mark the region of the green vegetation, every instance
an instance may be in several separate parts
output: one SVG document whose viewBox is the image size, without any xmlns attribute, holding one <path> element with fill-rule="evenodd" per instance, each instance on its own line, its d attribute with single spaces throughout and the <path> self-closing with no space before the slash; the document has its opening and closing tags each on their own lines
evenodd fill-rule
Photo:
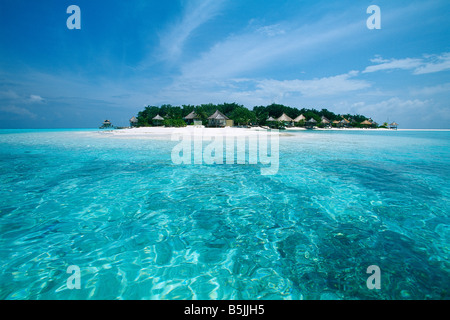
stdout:
<svg viewBox="0 0 450 320">
<path fill-rule="evenodd" d="M 164 126 L 167 127 L 185 127 L 187 125 L 184 120 L 180 119 L 165 119 L 163 123 Z"/>
<path fill-rule="evenodd" d="M 234 125 L 248 125 L 271 126 L 277 128 L 284 126 L 279 122 L 266 122 L 270 115 L 276 120 L 284 113 L 291 118 L 294 119 L 301 115 L 305 117 L 307 122 L 311 118 L 317 121 L 317 127 L 323 127 L 326 125 L 322 123 L 322 117 L 327 118 L 332 126 L 333 121 L 349 120 L 347 126 L 356 127 L 365 127 L 360 123 L 370 119 L 363 115 L 337 114 L 326 109 L 319 110 L 302 108 L 300 109 L 279 104 L 273 104 L 266 106 L 255 106 L 252 111 L 242 105 L 235 103 L 211 104 L 173 106 L 167 103 L 159 107 L 155 106 L 148 106 L 137 114 L 138 126 L 154 126 L 152 119 L 157 115 L 161 115 L 164 119 L 163 125 L 173 127 L 180 127 L 187 126 L 183 118 L 193 111 L 198 115 L 204 125 L 206 125 L 208 117 L 218 110 L 234 121 Z M 305 121 L 301 121 L 294 124 L 300 127 L 305 126 Z M 375 122 L 371 127 L 379 127 Z"/>
</svg>

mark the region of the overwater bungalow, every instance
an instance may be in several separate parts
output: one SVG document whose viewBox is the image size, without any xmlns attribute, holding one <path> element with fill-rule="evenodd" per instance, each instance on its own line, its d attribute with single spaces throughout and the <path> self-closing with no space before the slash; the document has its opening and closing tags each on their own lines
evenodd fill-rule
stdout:
<svg viewBox="0 0 450 320">
<path fill-rule="evenodd" d="M 286 126 L 291 126 L 291 128 L 294 124 L 294 120 L 288 116 L 284 113 L 278 118 L 277 117 L 277 121 L 281 122 Z"/>
<path fill-rule="evenodd" d="M 162 126 L 163 124 L 164 118 L 162 117 L 158 114 L 153 118 L 152 117 L 152 121 L 155 126 Z"/>
<path fill-rule="evenodd" d="M 389 128 L 395 130 L 397 130 L 398 126 L 399 125 L 395 122 L 394 122 L 390 124 L 389 123 Z"/>
<path fill-rule="evenodd" d="M 187 116 L 183 118 L 188 125 L 193 124 L 197 124 L 195 123 L 201 122 L 201 118 L 195 112 L 195 111 L 190 112 Z"/>
<path fill-rule="evenodd" d="M 113 128 L 113 126 L 110 120 L 105 120 L 102 125 L 103 126 L 98 127 L 101 129 Z"/>
<path fill-rule="evenodd" d="M 208 126 L 211 127 L 225 127 L 227 124 L 227 120 L 231 120 L 217 109 L 214 114 L 209 117 L 208 118 Z"/>
<path fill-rule="evenodd" d="M 138 123 L 138 121 L 136 117 L 134 116 L 129 120 L 130 126 L 131 127 L 136 127 Z"/>
</svg>

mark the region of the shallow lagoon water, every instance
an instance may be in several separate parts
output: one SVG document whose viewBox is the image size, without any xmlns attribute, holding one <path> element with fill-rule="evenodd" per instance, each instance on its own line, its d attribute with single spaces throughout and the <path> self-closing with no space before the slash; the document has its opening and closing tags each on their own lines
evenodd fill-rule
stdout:
<svg viewBox="0 0 450 320">
<path fill-rule="evenodd" d="M 0 299 L 449 299 L 450 189 L 450 131 L 299 131 L 280 137 L 280 160 L 278 174 L 270 176 L 261 176 L 260 165 L 174 165 L 171 159 L 171 150 L 176 143 L 159 139 L 124 139 L 95 131 L 37 130 L 26 131 L 0 130 Z M 78 265 L 81 271 L 81 290 L 68 290 L 66 269 L 71 265 Z M 368 290 L 366 268 L 377 264 L 381 270 L 381 290 Z"/>
</svg>

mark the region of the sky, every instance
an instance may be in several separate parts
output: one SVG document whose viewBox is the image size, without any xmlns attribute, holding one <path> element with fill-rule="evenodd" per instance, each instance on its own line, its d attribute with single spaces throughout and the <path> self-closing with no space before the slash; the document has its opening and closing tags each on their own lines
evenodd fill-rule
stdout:
<svg viewBox="0 0 450 320">
<path fill-rule="evenodd" d="M 379 122 L 398 122 L 400 128 L 418 128 L 450 129 L 450 4 L 448 0 L 409 1 L 393 0 L 366 1 L 240 0 L 131 0 L 127 1 L 49 0 L 43 1 L 1 0 L 0 5 L 0 128 L 96 128 L 106 119 L 119 126 L 128 125 L 128 120 L 148 105 L 171 105 L 235 102 L 249 108 L 276 103 L 298 108 L 324 108 L 337 113 L 362 114 Z M 366 22 L 373 14 L 367 10 L 373 4 L 380 8 L 380 29 L 369 29 Z M 66 11 L 71 4 L 80 7 L 80 29 L 69 29 L 66 21 L 72 22 L 72 11 Z"/>
</svg>

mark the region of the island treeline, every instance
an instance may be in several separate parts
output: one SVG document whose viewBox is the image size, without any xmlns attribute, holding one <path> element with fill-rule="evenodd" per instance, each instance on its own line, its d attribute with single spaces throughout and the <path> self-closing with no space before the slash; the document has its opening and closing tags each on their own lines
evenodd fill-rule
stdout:
<svg viewBox="0 0 450 320">
<path fill-rule="evenodd" d="M 302 108 L 300 109 L 280 104 L 271 104 L 267 106 L 255 106 L 252 111 L 242 105 L 235 103 L 211 104 L 173 106 L 169 104 L 165 104 L 160 106 L 148 106 L 143 110 L 138 113 L 136 126 L 140 127 L 145 126 L 163 125 L 175 127 L 186 126 L 184 118 L 193 111 L 201 120 L 204 126 L 208 124 L 208 117 L 218 110 L 229 118 L 233 120 L 236 126 L 246 125 L 265 126 L 273 123 L 268 122 L 270 117 L 276 119 L 285 114 L 293 119 L 303 115 L 305 120 L 296 122 L 294 126 L 304 126 L 307 120 L 314 119 L 317 123 L 318 127 L 325 126 L 322 120 L 325 118 L 329 120 L 330 125 L 336 124 L 344 119 L 353 127 L 364 127 L 361 123 L 369 121 L 372 123 L 372 127 L 379 127 L 371 119 L 359 114 L 354 115 L 350 114 L 337 114 L 326 109 L 321 110 Z M 165 119 L 161 122 L 156 123 L 153 119 L 158 116 Z"/>
</svg>

